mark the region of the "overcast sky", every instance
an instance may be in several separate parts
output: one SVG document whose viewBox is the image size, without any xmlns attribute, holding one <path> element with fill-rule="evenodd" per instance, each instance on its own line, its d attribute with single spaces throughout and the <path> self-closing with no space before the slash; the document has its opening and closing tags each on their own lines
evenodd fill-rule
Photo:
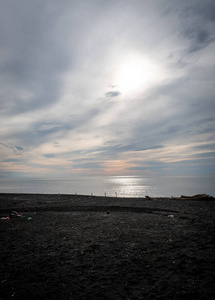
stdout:
<svg viewBox="0 0 215 300">
<path fill-rule="evenodd" d="M 156 175 L 215 174 L 215 0 L 209 0 L 45 0 L 0 0 L 0 177 L 69 176 L 84 174 L 95 175 Z"/>
</svg>

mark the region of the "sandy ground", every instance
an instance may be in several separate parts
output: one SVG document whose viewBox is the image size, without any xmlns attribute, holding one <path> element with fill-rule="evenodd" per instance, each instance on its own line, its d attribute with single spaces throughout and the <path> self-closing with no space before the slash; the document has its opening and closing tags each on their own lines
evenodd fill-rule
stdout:
<svg viewBox="0 0 215 300">
<path fill-rule="evenodd" d="M 0 299 L 97 299 L 101 300 L 132 299 L 215 299 L 215 202 L 213 198 L 200 200 L 160 199 L 129 199 L 66 195 L 0 194 L 0 217 L 8 217 L 13 210 L 17 212 L 23 217 L 15 217 L 8 220 L 0 219 L 0 282 Z"/>
</svg>

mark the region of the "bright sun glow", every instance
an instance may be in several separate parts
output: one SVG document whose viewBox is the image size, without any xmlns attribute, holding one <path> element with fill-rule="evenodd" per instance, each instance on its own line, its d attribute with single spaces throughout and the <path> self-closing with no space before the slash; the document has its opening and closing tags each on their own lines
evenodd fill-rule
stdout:
<svg viewBox="0 0 215 300">
<path fill-rule="evenodd" d="M 141 90 L 145 90 L 152 85 L 160 81 L 163 77 L 163 73 L 161 68 L 153 62 L 148 59 L 137 56 L 130 56 L 123 59 L 119 65 L 116 71 L 114 82 L 114 86 L 123 94 L 137 92 Z"/>
</svg>

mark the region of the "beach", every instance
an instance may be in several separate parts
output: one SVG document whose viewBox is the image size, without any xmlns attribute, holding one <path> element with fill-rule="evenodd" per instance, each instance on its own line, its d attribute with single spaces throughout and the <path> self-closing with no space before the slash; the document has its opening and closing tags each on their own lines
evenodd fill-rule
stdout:
<svg viewBox="0 0 215 300">
<path fill-rule="evenodd" d="M 215 299 L 215 258 L 214 254 L 215 244 L 215 199 L 211 197 L 185 198 L 129 198 L 50 194 L 0 194 L 0 214 L 1 288 L 0 299 L 96 299 L 100 300 L 137 299 Z"/>
</svg>

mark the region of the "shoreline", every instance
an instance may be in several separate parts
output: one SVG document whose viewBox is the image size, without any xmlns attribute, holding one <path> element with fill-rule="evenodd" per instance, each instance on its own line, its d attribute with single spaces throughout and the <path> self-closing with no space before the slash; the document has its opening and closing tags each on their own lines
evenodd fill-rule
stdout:
<svg viewBox="0 0 215 300">
<path fill-rule="evenodd" d="M 89 300 L 98 299 L 116 300 L 121 299 L 212 299 L 215 295 L 214 281 L 215 277 L 215 261 L 214 256 L 215 238 L 215 203 L 211 197 L 178 199 L 167 198 L 163 199 L 103 197 L 86 195 L 40 194 L 16 194 L 0 193 L 0 217 L 9 216 L 13 210 L 22 216 L 0 221 L 1 281 L 1 291 L 0 299 L 70 299 L 74 300 L 85 299 Z"/>
<path fill-rule="evenodd" d="M 34 197 L 45 197 L 43 196 L 51 197 L 51 196 L 67 198 L 70 197 L 75 198 L 73 197 L 90 198 L 95 198 L 116 199 L 114 198 L 121 199 L 132 199 L 136 200 L 140 199 L 161 200 L 170 200 L 168 199 L 175 200 L 191 200 L 189 199 L 198 200 L 213 200 L 215 199 L 213 196 L 206 194 L 199 194 L 188 196 L 190 195 L 182 195 L 179 197 L 172 196 L 170 197 L 166 196 L 157 197 L 153 197 L 146 195 L 144 196 L 146 197 L 128 197 L 112 196 L 102 195 L 102 196 L 91 194 L 92 195 L 84 194 L 80 194 L 74 193 L 76 194 L 48 193 L 8 193 L 0 192 L 0 198 L 4 196 L 7 197 L 16 197 L 21 196 Z"/>
</svg>

